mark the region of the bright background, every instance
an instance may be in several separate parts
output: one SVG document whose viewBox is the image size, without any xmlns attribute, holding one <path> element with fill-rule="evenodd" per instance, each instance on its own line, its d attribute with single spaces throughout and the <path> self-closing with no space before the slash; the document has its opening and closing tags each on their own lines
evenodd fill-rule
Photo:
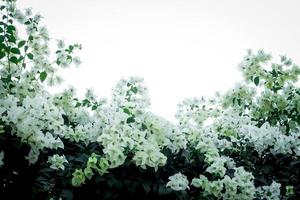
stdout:
<svg viewBox="0 0 300 200">
<path fill-rule="evenodd" d="M 217 91 L 225 91 L 241 79 L 237 66 L 248 48 L 255 50 L 263 48 L 268 52 L 272 52 L 274 56 L 286 54 L 300 65 L 300 1 L 295 0 L 164 0 L 41 0 L 19 0 L 18 4 L 22 7 L 32 7 L 34 11 L 41 13 L 53 39 L 64 39 L 68 42 L 80 42 L 84 47 L 80 54 L 83 62 L 80 68 L 72 68 L 63 72 L 65 82 L 62 87 L 73 85 L 82 96 L 86 88 L 94 88 L 96 94 L 100 97 L 109 97 L 111 89 L 120 78 L 133 75 L 142 76 L 147 84 L 152 102 L 152 111 L 173 121 L 176 110 L 176 105 L 186 97 L 213 95 Z"/>
</svg>

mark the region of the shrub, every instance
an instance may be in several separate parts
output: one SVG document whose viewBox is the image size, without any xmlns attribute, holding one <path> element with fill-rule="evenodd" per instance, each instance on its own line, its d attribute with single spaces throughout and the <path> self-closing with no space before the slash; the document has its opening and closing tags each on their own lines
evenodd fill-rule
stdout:
<svg viewBox="0 0 300 200">
<path fill-rule="evenodd" d="M 47 92 L 47 87 L 59 84 L 61 79 L 56 73 L 58 69 L 80 64 L 80 60 L 76 55 L 76 51 L 82 49 L 80 44 L 67 45 L 62 41 L 58 42 L 57 49 L 53 55 L 48 47 L 50 39 L 46 28 L 41 23 L 41 16 L 32 14 L 30 8 L 24 11 L 18 10 L 14 1 L 3 1 L 1 5 L 0 40 L 0 116 L 0 194 L 2 199 L 16 199 L 20 197 L 28 199 L 196 199 L 300 199 L 300 130 L 300 90 L 297 86 L 300 68 L 285 56 L 281 56 L 278 64 L 272 61 L 271 55 L 261 50 L 256 53 L 249 51 L 239 66 L 245 81 L 223 94 L 218 94 L 211 98 L 196 98 L 184 100 L 178 107 L 177 123 L 170 122 L 149 111 L 150 100 L 142 78 L 134 77 L 120 80 L 114 88 L 110 101 L 97 98 L 91 90 L 87 91 L 84 99 L 77 98 L 73 87 L 54 95 Z"/>
</svg>

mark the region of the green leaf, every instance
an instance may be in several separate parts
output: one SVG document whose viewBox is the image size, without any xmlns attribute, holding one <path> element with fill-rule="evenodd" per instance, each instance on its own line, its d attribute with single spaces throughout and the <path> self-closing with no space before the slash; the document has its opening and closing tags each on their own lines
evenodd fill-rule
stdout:
<svg viewBox="0 0 300 200">
<path fill-rule="evenodd" d="M 18 48 L 20 48 L 24 46 L 26 42 L 26 41 L 23 40 L 18 43 Z"/>
<path fill-rule="evenodd" d="M 239 98 L 238 100 L 237 98 L 237 102 L 240 107 L 241 105 L 241 101 L 243 101 Z"/>
<path fill-rule="evenodd" d="M 32 53 L 28 53 L 27 56 L 31 61 L 33 58 L 34 57 Z"/>
<path fill-rule="evenodd" d="M 4 51 L 2 52 L 6 51 L 7 47 L 6 46 L 3 42 L 1 43 L 0 41 L 0 51 Z"/>
<path fill-rule="evenodd" d="M 16 30 L 14 26 L 10 25 L 8 26 L 7 27 L 7 32 L 13 34 L 14 31 Z"/>
<path fill-rule="evenodd" d="M 12 57 L 11 56 L 9 60 L 13 63 L 16 64 L 18 64 L 18 61 L 17 57 L 13 56 Z"/>
<path fill-rule="evenodd" d="M 8 75 L 6 78 L 4 77 L 1 78 L 2 81 L 7 84 L 11 82 L 12 80 L 11 79 L 11 75 Z"/>
<path fill-rule="evenodd" d="M 17 48 L 12 48 L 10 49 L 11 53 L 18 54 L 20 54 L 20 50 Z"/>
<path fill-rule="evenodd" d="M 67 60 L 70 62 L 72 62 L 72 56 L 68 55 L 67 56 Z"/>
<path fill-rule="evenodd" d="M 41 82 L 44 82 L 47 77 L 47 73 L 45 71 L 40 73 L 40 78 Z"/>
<path fill-rule="evenodd" d="M 6 54 L 4 52 L 0 51 L 0 58 L 1 60 L 4 56 L 5 57 Z"/>
<path fill-rule="evenodd" d="M 63 189 L 61 195 L 63 198 L 63 199 L 68 200 L 73 200 L 73 194 L 72 190 L 67 189 Z"/>
<path fill-rule="evenodd" d="M 135 122 L 135 121 L 134 117 L 131 117 L 127 118 L 127 122 L 126 120 L 127 124 Z"/>
<path fill-rule="evenodd" d="M 5 39 L 3 35 L 0 35 L 0 41 L 1 43 L 4 42 Z"/>
<path fill-rule="evenodd" d="M 96 110 L 97 109 L 97 105 L 93 105 L 92 108 L 92 110 Z"/>
<path fill-rule="evenodd" d="M 171 189 L 166 187 L 165 185 L 161 184 L 160 183 L 158 191 L 159 195 L 164 195 L 169 194 L 172 190 Z"/>
<path fill-rule="evenodd" d="M 146 194 L 148 194 L 150 192 L 151 188 L 151 186 L 149 182 L 143 182 L 142 185 L 144 189 Z"/>
<path fill-rule="evenodd" d="M 8 41 L 12 43 L 16 43 L 16 39 L 13 35 L 9 35 L 8 37 Z"/>
<path fill-rule="evenodd" d="M 141 127 L 143 131 L 147 129 L 147 126 L 143 123 L 142 122 L 142 127 Z"/>
<path fill-rule="evenodd" d="M 73 51 L 74 47 L 73 45 L 69 45 L 69 49 L 68 49 L 70 53 Z"/>
<path fill-rule="evenodd" d="M 107 181 L 107 185 L 108 183 L 109 187 L 119 189 L 121 189 L 123 185 L 122 181 L 119 180 L 114 177 L 112 177 Z"/>
<path fill-rule="evenodd" d="M 255 85 L 258 86 L 259 82 L 259 77 L 255 77 L 254 80 Z"/>
<path fill-rule="evenodd" d="M 125 107 L 126 108 L 123 108 L 124 113 L 129 114 L 127 115 L 131 115 L 131 113 L 129 109 Z"/>
<path fill-rule="evenodd" d="M 78 101 L 75 106 L 76 107 L 80 107 L 81 105 L 80 101 L 79 103 Z"/>
<path fill-rule="evenodd" d="M 131 87 L 131 91 L 135 94 L 138 92 L 138 88 L 136 87 Z"/>
<path fill-rule="evenodd" d="M 25 58 L 22 56 L 20 56 L 18 60 L 18 62 L 20 62 Z M 24 62 L 24 64 L 25 64 L 25 63 Z"/>
<path fill-rule="evenodd" d="M 82 101 L 82 105 L 85 106 L 90 104 L 90 101 L 87 99 L 85 99 Z"/>
</svg>

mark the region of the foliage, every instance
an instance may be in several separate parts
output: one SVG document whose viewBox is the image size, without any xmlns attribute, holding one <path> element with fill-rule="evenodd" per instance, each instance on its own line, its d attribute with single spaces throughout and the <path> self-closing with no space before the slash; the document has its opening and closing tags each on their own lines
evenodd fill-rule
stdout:
<svg viewBox="0 0 300 200">
<path fill-rule="evenodd" d="M 203 199 L 300 199 L 300 193 L 300 90 L 297 86 L 300 68 L 285 56 L 281 56 L 278 64 L 272 61 L 271 55 L 261 50 L 256 53 L 249 51 L 239 66 L 245 80 L 231 90 L 211 98 L 200 98 L 186 99 L 178 106 L 177 123 L 172 123 L 149 111 L 150 100 L 143 79 L 135 77 L 120 80 L 113 89 L 111 100 L 98 99 L 91 89 L 87 91 L 84 99 L 77 98 L 73 87 L 54 95 L 47 92 L 46 86 L 58 85 L 62 80 L 56 73 L 58 69 L 80 64 L 80 60 L 76 55 L 76 51 L 81 49 L 81 44 L 67 45 L 59 39 L 56 50 L 53 55 L 48 47 L 50 39 L 47 29 L 41 23 L 42 16 L 34 15 L 30 9 L 23 11 L 17 9 L 14 1 L 1 2 L 0 43 L 0 189 L 1 199 L 16 199 L 20 197 L 28 199 Z"/>
</svg>

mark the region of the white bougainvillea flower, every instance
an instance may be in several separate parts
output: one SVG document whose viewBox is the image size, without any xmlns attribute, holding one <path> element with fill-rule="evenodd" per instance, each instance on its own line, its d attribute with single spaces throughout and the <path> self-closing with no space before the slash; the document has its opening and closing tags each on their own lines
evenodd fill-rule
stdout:
<svg viewBox="0 0 300 200">
<path fill-rule="evenodd" d="M 48 160 L 49 165 L 50 163 L 50 168 L 57 170 L 64 170 L 65 168 L 65 164 L 69 163 L 68 162 L 64 155 L 60 155 L 56 154 L 54 155 L 49 157 Z"/>
<path fill-rule="evenodd" d="M 169 181 L 166 186 L 171 188 L 176 191 L 184 190 L 189 189 L 189 180 L 188 182 L 187 177 L 179 172 L 179 173 L 173 175 L 169 177 Z"/>
</svg>

